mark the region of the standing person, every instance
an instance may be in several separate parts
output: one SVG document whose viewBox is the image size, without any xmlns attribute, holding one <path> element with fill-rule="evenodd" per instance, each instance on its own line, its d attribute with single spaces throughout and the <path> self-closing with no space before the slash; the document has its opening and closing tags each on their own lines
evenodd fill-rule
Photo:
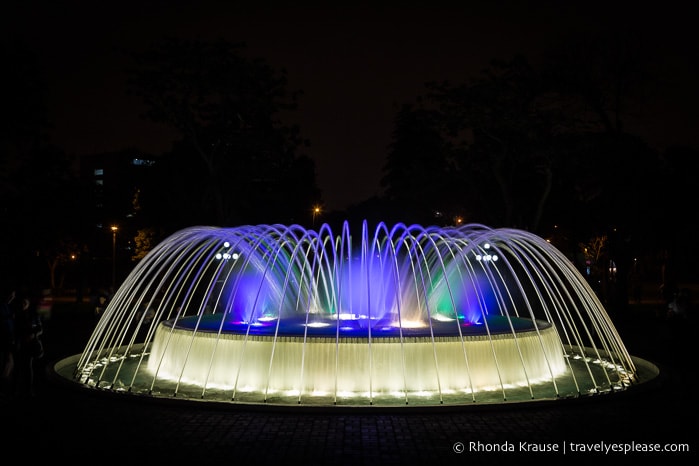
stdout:
<svg viewBox="0 0 699 466">
<path fill-rule="evenodd" d="M 13 288 L 8 290 L 3 290 L 2 299 L 0 303 L 0 369 L 2 393 L 11 393 L 14 364 L 15 333 L 14 314 L 12 307 L 15 296 L 15 292 Z"/>
<path fill-rule="evenodd" d="M 43 326 L 36 308 L 36 302 L 33 302 L 29 295 L 20 297 L 18 306 L 15 310 L 15 352 L 14 356 L 15 362 L 15 395 L 34 397 L 34 367 L 35 361 L 43 356 L 43 344 L 41 338 L 43 331 Z"/>
<path fill-rule="evenodd" d="M 106 309 L 108 304 L 108 297 L 105 292 L 101 292 L 98 296 L 95 304 L 94 313 L 94 321 L 95 325 L 98 323 L 102 315 Z"/>
<path fill-rule="evenodd" d="M 661 283 L 660 287 L 661 295 L 664 301 L 665 310 L 673 300 L 677 291 L 677 282 L 676 271 L 674 265 L 674 260 L 672 252 L 666 249 L 662 251 L 661 276 Z"/>
</svg>

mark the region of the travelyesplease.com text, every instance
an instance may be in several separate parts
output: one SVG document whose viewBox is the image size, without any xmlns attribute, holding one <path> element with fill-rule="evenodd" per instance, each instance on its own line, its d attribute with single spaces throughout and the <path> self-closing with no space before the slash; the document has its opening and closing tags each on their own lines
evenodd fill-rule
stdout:
<svg viewBox="0 0 699 466">
<path fill-rule="evenodd" d="M 574 441 L 556 442 L 529 442 L 523 441 L 513 442 L 509 441 L 493 442 L 471 441 L 467 442 L 454 442 L 453 449 L 455 453 L 501 453 L 513 452 L 520 453 L 553 453 L 570 454 L 587 453 L 620 454 L 662 452 L 688 453 L 690 449 L 689 444 L 679 443 L 669 443 L 665 444 L 641 442 L 609 442 L 605 441 L 593 442 L 578 442 Z"/>
</svg>

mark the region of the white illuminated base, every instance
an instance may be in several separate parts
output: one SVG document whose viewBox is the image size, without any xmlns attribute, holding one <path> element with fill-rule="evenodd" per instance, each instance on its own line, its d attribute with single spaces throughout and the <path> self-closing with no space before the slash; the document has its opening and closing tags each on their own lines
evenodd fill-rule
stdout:
<svg viewBox="0 0 699 466">
<path fill-rule="evenodd" d="M 479 335 L 436 337 L 383 337 L 370 340 L 366 338 L 281 336 L 247 336 L 239 334 L 194 331 L 161 324 L 157 328 L 147 365 L 148 370 L 155 378 L 236 392 L 247 392 L 342 396 L 394 393 L 469 393 L 509 386 L 526 386 L 543 381 L 549 381 L 565 372 L 567 367 L 563 351 L 555 328 L 551 326 L 543 329 L 496 335 Z"/>
</svg>

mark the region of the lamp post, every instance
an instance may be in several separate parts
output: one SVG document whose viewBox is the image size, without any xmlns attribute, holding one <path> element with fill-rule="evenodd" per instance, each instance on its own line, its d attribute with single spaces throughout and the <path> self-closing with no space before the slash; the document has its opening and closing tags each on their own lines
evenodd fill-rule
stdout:
<svg viewBox="0 0 699 466">
<path fill-rule="evenodd" d="M 116 279 L 116 235 L 118 227 L 114 225 L 110 227 L 113 234 L 112 249 L 112 288 L 114 291 Z"/>
<path fill-rule="evenodd" d="M 321 210 L 320 206 L 316 205 L 314 205 L 312 211 L 312 225 L 314 228 L 315 224 L 316 216 L 318 216 L 320 214 Z"/>
</svg>

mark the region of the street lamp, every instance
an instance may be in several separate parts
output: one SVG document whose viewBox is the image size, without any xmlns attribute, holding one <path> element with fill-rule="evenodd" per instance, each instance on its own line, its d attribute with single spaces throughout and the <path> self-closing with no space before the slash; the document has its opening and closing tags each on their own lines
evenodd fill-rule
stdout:
<svg viewBox="0 0 699 466">
<path fill-rule="evenodd" d="M 320 215 L 321 211 L 321 207 L 319 205 L 315 205 L 312 210 L 312 224 L 314 228 L 315 224 L 316 216 Z"/>
<path fill-rule="evenodd" d="M 114 225 L 110 227 L 113 234 L 112 255 L 112 290 L 116 289 L 115 288 L 116 276 L 116 234 L 118 227 Z"/>
</svg>

